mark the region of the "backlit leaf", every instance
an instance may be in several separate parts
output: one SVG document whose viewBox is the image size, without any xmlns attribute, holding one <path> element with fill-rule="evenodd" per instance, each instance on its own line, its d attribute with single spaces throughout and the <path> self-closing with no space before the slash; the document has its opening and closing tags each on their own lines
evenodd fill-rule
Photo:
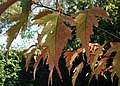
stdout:
<svg viewBox="0 0 120 86">
<path fill-rule="evenodd" d="M 48 30 L 47 33 L 49 33 L 47 38 L 46 39 L 45 44 L 44 42 L 44 46 L 48 46 L 48 50 L 50 53 L 50 59 L 53 59 L 48 62 L 50 66 L 52 64 L 54 65 L 57 70 L 58 74 L 59 74 L 60 78 L 62 78 L 61 75 L 61 74 L 58 67 L 58 62 L 62 52 L 63 47 L 64 47 L 67 42 L 67 40 L 71 38 L 71 31 L 66 27 L 64 23 L 64 19 L 58 14 L 54 14 L 54 16 L 52 20 L 51 18 L 51 23 L 50 23 L 52 28 L 44 28 L 46 29 L 50 29 L 52 30 Z M 51 32 L 48 32 L 49 31 Z M 52 60 L 52 63 L 51 62 Z"/>
<path fill-rule="evenodd" d="M 43 45 L 43 46 L 47 46 L 48 48 L 49 55 L 47 61 L 48 65 L 49 63 L 49 67 L 50 73 L 48 82 L 49 81 L 51 80 L 52 82 L 52 74 L 54 67 L 55 67 L 61 79 L 62 79 L 61 73 L 58 66 L 58 62 L 62 52 L 62 50 L 66 44 L 69 38 L 70 40 L 71 36 L 71 32 L 73 32 L 63 23 L 66 21 L 71 23 L 75 22 L 74 21 L 71 17 L 65 16 L 61 14 L 57 13 L 51 13 L 53 14 L 49 14 L 43 17 L 39 17 L 41 18 L 34 21 L 39 24 L 39 23 L 42 24 L 43 28 L 44 27 L 40 36 L 41 36 L 40 39 L 40 40 L 38 40 L 40 43 L 41 37 L 45 37 L 43 36 L 47 35 L 47 37 L 44 44 Z"/>
<path fill-rule="evenodd" d="M 16 25 L 12 26 L 11 27 L 8 31 L 7 30 L 5 34 L 9 37 L 7 39 L 7 43 L 6 47 L 8 50 L 10 46 L 13 41 L 17 36 L 21 28 L 21 30 L 26 30 L 27 29 L 27 25 L 29 12 L 31 8 L 31 6 L 32 0 L 23 0 L 26 2 L 25 4 L 24 2 L 21 3 L 27 5 L 25 5 L 23 6 L 24 10 L 23 9 L 21 14 L 17 14 L 17 15 L 13 17 L 13 16 L 9 18 L 11 18 L 11 22 L 14 21 L 18 21 L 18 23 Z M 5 4 L 5 5 L 8 4 L 7 6 L 9 6 L 11 4 L 16 2 L 16 0 L 11 0 L 13 1 L 8 0 Z M 0 9 L 4 9 L 4 5 L 3 7 Z M 29 3 L 27 4 L 26 3 L 27 3 Z"/>
<path fill-rule="evenodd" d="M 79 38 L 81 40 L 82 44 L 85 48 L 87 57 L 89 57 L 89 46 L 90 36 L 94 34 L 93 33 L 92 26 L 94 25 L 98 25 L 98 20 L 97 22 L 96 16 L 105 17 L 103 18 L 108 18 L 108 17 L 105 11 L 101 9 L 95 8 L 93 9 L 91 9 L 81 12 L 77 15 L 75 21 L 76 19 L 77 26 L 76 24 L 76 29 L 77 33 L 76 31 L 77 38 Z"/>
</svg>

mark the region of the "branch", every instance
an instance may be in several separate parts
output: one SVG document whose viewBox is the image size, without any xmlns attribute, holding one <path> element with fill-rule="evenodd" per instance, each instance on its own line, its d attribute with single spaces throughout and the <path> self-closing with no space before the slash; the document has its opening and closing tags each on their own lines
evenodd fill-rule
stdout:
<svg viewBox="0 0 120 86">
<path fill-rule="evenodd" d="M 95 27 L 104 32 L 120 40 L 120 38 L 117 36 L 103 29 L 99 27 L 96 27 L 95 25 Z"/>
<path fill-rule="evenodd" d="M 53 11 L 60 12 L 60 13 L 68 16 L 72 16 L 70 15 L 65 13 L 55 9 L 49 7 L 44 5 L 40 2 L 40 4 L 37 3 L 33 1 L 33 4 L 35 4 L 39 7 L 43 7 Z"/>
<path fill-rule="evenodd" d="M 58 8 L 58 0 L 56 0 L 56 11 Z"/>
</svg>

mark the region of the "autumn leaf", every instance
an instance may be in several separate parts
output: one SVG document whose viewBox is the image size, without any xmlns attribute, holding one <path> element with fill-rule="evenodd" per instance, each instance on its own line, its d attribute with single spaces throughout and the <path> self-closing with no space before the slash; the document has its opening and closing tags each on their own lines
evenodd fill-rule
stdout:
<svg viewBox="0 0 120 86">
<path fill-rule="evenodd" d="M 92 76 L 91 74 L 90 81 L 94 75 L 95 75 L 95 76 L 98 81 L 98 76 L 103 68 L 104 70 L 105 68 L 106 62 L 108 59 L 109 58 L 105 58 L 101 59 L 98 63 L 97 69 L 96 67 L 95 70 L 92 71 Z"/>
<path fill-rule="evenodd" d="M 98 50 L 96 50 L 94 55 L 93 56 L 91 60 L 90 58 L 90 65 L 92 70 L 94 70 L 96 62 L 97 62 L 98 58 L 98 57 L 102 56 L 100 55 L 102 52 L 103 48 L 105 45 L 104 43 L 101 47 L 99 44 Z"/>
<path fill-rule="evenodd" d="M 27 58 L 26 59 L 26 71 L 28 71 L 28 69 L 30 62 L 34 55 L 36 50 L 36 48 L 33 48 L 30 52 L 26 54 Z"/>
<path fill-rule="evenodd" d="M 13 4 L 19 0 L 6 0 L 8 1 L 0 5 L 0 17 L 2 13 Z"/>
<path fill-rule="evenodd" d="M 70 73 L 70 69 L 71 69 L 73 64 L 72 64 L 76 57 L 79 56 L 80 52 L 84 51 L 83 50 L 83 47 L 82 46 L 80 47 L 75 51 L 71 52 L 72 51 L 67 51 L 64 53 L 66 62 L 66 65 L 69 71 L 69 75 Z"/>
<path fill-rule="evenodd" d="M 33 75 L 35 80 L 35 76 L 36 70 L 41 59 L 44 58 L 45 58 L 45 56 L 47 52 L 47 47 L 46 50 L 45 48 L 39 56 L 38 55 L 34 64 L 34 70 Z"/>
<path fill-rule="evenodd" d="M 64 22 L 75 23 L 73 19 L 70 17 L 60 14 L 55 12 L 56 13 L 48 14 L 45 16 L 44 17 L 40 17 L 40 19 L 35 20 L 36 25 L 37 24 L 41 23 L 40 24 L 44 27 L 40 36 L 41 36 L 39 41 L 40 42 L 42 38 L 41 37 L 44 37 L 46 34 L 47 36 L 45 43 L 41 46 L 47 46 L 48 48 L 49 55 L 47 59 L 47 64 L 48 62 L 49 66 L 50 73 L 48 82 L 49 81 L 51 80 L 52 82 L 52 74 L 54 67 L 55 67 L 61 79 L 62 79 L 61 73 L 58 66 L 58 62 L 62 52 L 62 50 L 66 44 L 69 38 L 70 40 L 71 36 L 71 32 L 72 32 L 64 23 Z"/>
<path fill-rule="evenodd" d="M 54 14 L 53 20 L 51 21 L 52 23 L 52 28 L 50 28 L 51 30 L 51 34 L 49 31 L 48 37 L 47 37 L 45 42 L 44 45 L 44 46 L 48 46 L 48 50 L 50 53 L 50 59 L 52 59 L 52 64 L 50 60 L 49 63 L 48 61 L 49 65 L 53 64 L 57 70 L 57 71 L 59 74 L 60 78 L 62 78 L 58 68 L 58 62 L 62 52 L 62 50 L 67 42 L 67 40 L 71 38 L 71 31 L 66 27 L 64 23 L 64 19 L 58 14 Z"/>
<path fill-rule="evenodd" d="M 78 74 L 81 72 L 84 65 L 84 62 L 81 63 L 75 68 L 73 77 L 72 78 L 72 86 L 75 86 L 75 84 Z"/>
<path fill-rule="evenodd" d="M 18 34 L 23 23 L 22 22 L 18 22 L 17 24 L 13 26 L 8 30 L 6 31 L 5 35 L 9 36 L 8 37 L 7 40 L 7 44 L 6 47 L 8 50 L 12 42 L 16 37 Z"/>
<path fill-rule="evenodd" d="M 17 14 L 17 15 L 13 17 L 12 15 L 10 18 L 11 22 L 15 21 L 18 22 L 18 23 L 12 26 L 11 27 L 11 28 L 6 31 L 5 34 L 6 35 L 8 36 L 7 41 L 6 49 L 10 50 L 9 49 L 9 48 L 11 45 L 11 44 L 13 41 L 17 36 L 21 28 L 21 30 L 23 30 L 27 29 L 27 25 L 29 12 L 31 8 L 31 3 L 32 1 L 31 0 L 27 0 L 29 4 L 23 6 L 23 8 L 25 8 L 22 12 L 21 14 Z M 5 4 L 9 4 L 9 5 L 14 2 L 14 4 L 16 0 L 14 0 L 10 1 L 8 0 Z M 4 5 L 3 7 L 0 9 L 4 9 Z M 7 2 L 9 1 L 9 3 Z"/>
<path fill-rule="evenodd" d="M 79 38 L 81 40 L 82 44 L 85 48 L 87 57 L 89 57 L 89 46 L 90 36 L 93 35 L 93 29 L 92 31 L 93 25 L 98 25 L 98 22 L 96 16 L 105 17 L 103 18 L 108 18 L 107 13 L 103 10 L 98 8 L 94 8 L 92 9 L 86 10 L 82 12 L 79 13 L 75 18 L 76 24 L 77 22 L 76 29 L 76 34 L 77 38 Z"/>
<path fill-rule="evenodd" d="M 120 79 L 120 43 L 116 42 L 111 42 L 111 44 L 110 42 L 111 46 L 105 54 L 105 56 L 109 56 L 109 54 L 111 54 L 113 52 L 117 52 L 113 60 L 113 69 L 117 74 L 117 75 Z M 119 85 L 120 80 L 118 83 Z"/>
</svg>

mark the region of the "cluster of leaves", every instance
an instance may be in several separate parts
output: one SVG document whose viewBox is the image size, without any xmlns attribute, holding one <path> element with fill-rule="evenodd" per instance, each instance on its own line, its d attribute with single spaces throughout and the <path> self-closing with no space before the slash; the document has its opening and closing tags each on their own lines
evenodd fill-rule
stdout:
<svg viewBox="0 0 120 86">
<path fill-rule="evenodd" d="M 99 44 L 89 43 L 90 41 L 90 36 L 94 34 L 93 30 L 93 26 L 98 26 L 98 22 L 97 17 L 102 17 L 106 19 L 110 19 L 109 18 L 107 14 L 103 9 L 99 8 L 95 8 L 89 9 L 82 11 L 80 11 L 72 15 L 71 16 L 64 13 L 60 10 L 55 10 L 51 8 L 45 6 L 40 2 L 35 1 L 37 0 L 20 0 L 22 10 L 21 14 L 14 15 L 12 18 L 11 22 L 16 22 L 16 24 L 10 27 L 10 29 L 4 34 L 8 35 L 6 48 L 9 50 L 9 48 L 12 42 L 17 36 L 20 31 L 25 31 L 27 27 L 27 24 L 29 16 L 32 10 L 31 11 L 31 6 L 34 5 L 47 8 L 47 10 L 45 10 L 39 13 L 33 18 L 34 22 L 33 24 L 37 24 L 43 28 L 41 34 L 38 34 L 37 43 L 37 45 L 31 49 L 31 52 L 27 53 L 26 56 L 27 56 L 26 63 L 26 71 L 28 71 L 28 68 L 31 60 L 34 55 L 35 60 L 34 69 L 34 79 L 35 77 L 36 70 L 41 59 L 49 65 L 50 75 L 49 73 L 48 85 L 51 80 L 51 85 L 52 83 L 52 76 L 53 70 L 55 67 L 59 75 L 60 79 L 62 79 L 62 76 L 58 66 L 59 59 L 62 53 L 64 53 L 66 61 L 66 65 L 70 71 L 72 64 L 74 60 L 81 52 L 86 54 L 87 58 L 87 64 L 89 64 L 92 70 L 91 74 L 91 78 L 92 78 L 94 74 L 98 79 L 98 74 L 100 74 L 101 70 L 106 70 L 105 66 L 107 61 L 112 53 L 112 52 L 116 52 L 116 55 L 114 56 L 113 65 L 113 70 L 114 70 L 113 74 L 117 73 L 118 77 L 120 77 L 120 69 L 118 65 L 119 61 L 120 44 L 119 43 L 114 45 L 112 42 L 111 48 L 105 53 L 106 54 L 102 53 L 105 45 L 104 43 L 101 47 Z M 69 40 L 72 39 L 72 33 L 75 29 L 76 33 L 76 39 L 80 40 L 82 44 L 77 50 L 73 52 L 68 50 L 63 52 L 63 50 Z M 75 72 L 72 79 L 73 86 L 75 85 L 75 83 L 77 76 L 82 69 L 85 61 L 83 57 L 83 62 L 78 65 L 75 69 L 74 72 Z M 16 0 L 9 1 L 9 0 L 1 5 L 0 6 L 0 15 L 10 6 L 16 2 L 18 1 Z M 70 28 L 67 24 L 69 24 L 69 26 L 74 27 L 74 30 Z M 45 38 L 45 42 L 41 41 Z M 99 61 L 98 58 L 102 58 Z"/>
</svg>

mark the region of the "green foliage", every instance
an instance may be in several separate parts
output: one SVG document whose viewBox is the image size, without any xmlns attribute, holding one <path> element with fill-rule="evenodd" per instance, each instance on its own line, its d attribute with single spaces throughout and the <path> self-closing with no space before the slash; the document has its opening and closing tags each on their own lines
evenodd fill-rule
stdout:
<svg viewBox="0 0 120 86">
<path fill-rule="evenodd" d="M 14 51 L 10 51 L 9 56 L 10 60 L 9 58 L 8 62 L 6 62 L 6 57 L 5 53 L 2 53 L 1 51 L 0 56 L 0 85 L 3 86 L 7 86 L 5 85 L 9 86 L 7 85 L 11 86 L 15 86 L 13 85 L 19 82 L 16 81 L 20 78 L 18 78 L 18 74 L 17 73 L 22 70 L 21 69 L 19 62 L 20 64 L 21 61 L 16 52 Z"/>
</svg>

